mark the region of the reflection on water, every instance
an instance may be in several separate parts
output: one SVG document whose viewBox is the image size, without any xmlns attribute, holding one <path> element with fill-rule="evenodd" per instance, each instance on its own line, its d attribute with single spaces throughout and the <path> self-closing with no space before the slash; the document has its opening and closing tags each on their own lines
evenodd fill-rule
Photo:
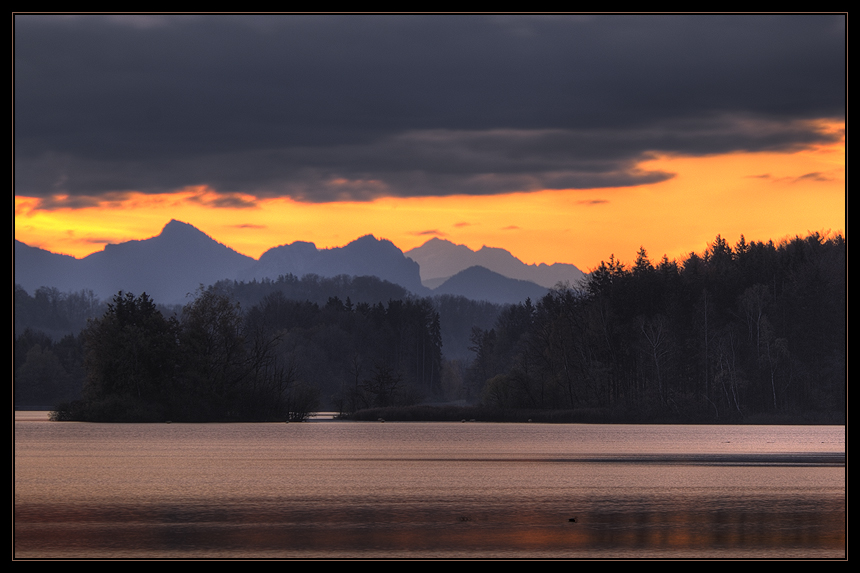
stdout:
<svg viewBox="0 0 860 573">
<path fill-rule="evenodd" d="M 15 557 L 633 557 L 845 557 L 845 436 L 843 427 L 620 426 L 415 423 L 367 423 L 118 425 L 24 422 L 16 423 Z"/>
</svg>

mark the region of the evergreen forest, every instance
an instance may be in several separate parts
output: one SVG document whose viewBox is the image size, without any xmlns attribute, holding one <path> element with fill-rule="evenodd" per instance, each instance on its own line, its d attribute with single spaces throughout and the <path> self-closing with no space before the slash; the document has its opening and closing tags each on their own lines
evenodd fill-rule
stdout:
<svg viewBox="0 0 860 573">
<path fill-rule="evenodd" d="M 680 263 L 664 258 L 655 266 L 641 248 L 631 269 L 611 258 L 592 272 L 582 288 L 557 288 L 541 300 L 508 307 L 491 330 L 474 329 L 472 336 L 476 357 L 468 372 L 473 380 L 483 380 L 483 403 L 501 408 L 562 409 L 595 409 L 604 419 L 631 422 L 730 422 L 741 421 L 844 422 L 846 379 L 846 311 L 845 238 L 812 234 L 779 243 L 745 242 L 743 235 L 734 248 L 718 236 L 703 254 L 692 253 Z"/>
</svg>

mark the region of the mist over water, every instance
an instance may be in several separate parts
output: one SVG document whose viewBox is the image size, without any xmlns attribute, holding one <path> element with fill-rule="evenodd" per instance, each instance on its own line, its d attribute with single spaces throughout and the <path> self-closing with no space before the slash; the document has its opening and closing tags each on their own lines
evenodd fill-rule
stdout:
<svg viewBox="0 0 860 573">
<path fill-rule="evenodd" d="M 578 558 L 601 557 L 845 557 L 845 429 L 840 426 L 670 426 L 315 422 L 299 424 L 96 424 L 20 421 L 16 423 L 15 512 L 15 558 L 188 557 L 295 558 L 318 557 L 519 557 Z"/>
</svg>

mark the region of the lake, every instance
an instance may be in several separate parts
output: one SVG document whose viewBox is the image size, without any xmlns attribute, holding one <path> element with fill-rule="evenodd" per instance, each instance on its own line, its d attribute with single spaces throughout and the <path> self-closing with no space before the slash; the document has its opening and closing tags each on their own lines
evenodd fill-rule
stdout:
<svg viewBox="0 0 860 573">
<path fill-rule="evenodd" d="M 845 428 L 841 426 L 770 426 L 596 425 L 319 421 L 285 424 L 120 424 L 57 423 L 16 412 L 14 558 L 814 558 L 846 558 Z"/>
</svg>

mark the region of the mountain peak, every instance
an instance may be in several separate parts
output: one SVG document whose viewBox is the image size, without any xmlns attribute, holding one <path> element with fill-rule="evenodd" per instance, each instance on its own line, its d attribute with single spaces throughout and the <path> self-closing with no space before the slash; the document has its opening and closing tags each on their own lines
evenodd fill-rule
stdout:
<svg viewBox="0 0 860 573">
<path fill-rule="evenodd" d="M 371 244 L 381 242 L 383 242 L 378 239 L 372 234 L 367 234 L 356 239 L 349 244 Z"/>
<path fill-rule="evenodd" d="M 193 225 L 174 219 L 172 219 L 162 230 L 158 236 L 153 238 L 158 243 L 167 243 L 177 247 L 192 244 L 208 249 L 213 247 L 217 250 L 226 251 L 242 257 L 247 258 L 226 245 L 216 240 Z"/>
<path fill-rule="evenodd" d="M 422 246 L 427 246 L 425 245 L 432 244 L 444 243 L 455 244 L 447 239 L 443 239 L 439 237 L 432 237 L 432 238 L 425 242 Z"/>
<path fill-rule="evenodd" d="M 411 250 L 416 250 L 421 249 L 426 247 L 429 248 L 435 247 L 440 248 L 449 248 L 453 247 L 460 248 L 464 248 L 468 249 L 467 245 L 459 244 L 455 243 L 449 240 L 438 237 L 432 237 L 419 247 Z"/>
<path fill-rule="evenodd" d="M 203 235 L 208 236 L 191 224 L 173 219 L 166 224 L 159 235 L 161 237 L 167 236 L 170 237 L 185 237 L 193 235 Z"/>
<path fill-rule="evenodd" d="M 445 294 L 462 296 L 475 300 L 484 300 L 496 304 L 514 304 L 519 303 L 529 298 L 536 300 L 544 296 L 548 289 L 532 282 L 510 278 L 480 265 L 473 265 L 455 274 L 433 291 L 437 294 Z"/>
</svg>

